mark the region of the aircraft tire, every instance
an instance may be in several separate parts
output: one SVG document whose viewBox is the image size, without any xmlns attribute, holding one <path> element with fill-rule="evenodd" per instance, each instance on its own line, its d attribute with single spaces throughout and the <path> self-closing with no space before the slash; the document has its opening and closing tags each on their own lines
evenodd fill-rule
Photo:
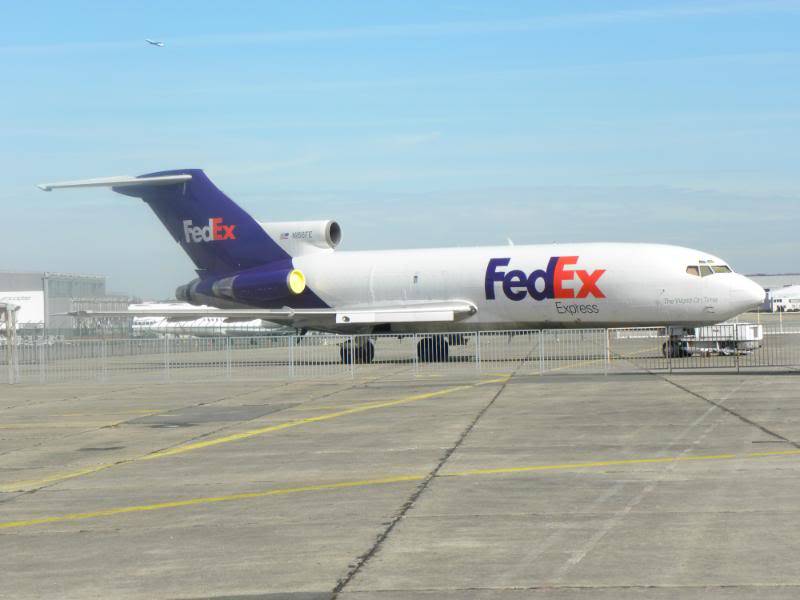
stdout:
<svg viewBox="0 0 800 600">
<path fill-rule="evenodd" d="M 340 356 L 342 364 L 368 364 L 373 362 L 375 350 L 372 342 L 368 340 L 366 343 L 354 346 L 349 341 L 345 342 L 340 345 Z"/>
<path fill-rule="evenodd" d="M 364 344 L 355 347 L 355 358 L 357 364 L 369 364 L 373 362 L 375 351 L 374 344 L 369 340 Z"/>
<path fill-rule="evenodd" d="M 662 343 L 662 355 L 667 358 L 668 350 L 671 358 L 675 358 L 691 356 L 693 354 L 688 349 L 685 342 L 673 342 L 668 346 L 667 342 Z"/>
<path fill-rule="evenodd" d="M 417 345 L 417 353 L 419 362 L 447 362 L 449 358 L 449 346 L 447 340 L 444 336 L 435 336 L 433 337 L 427 337 L 419 341 Z"/>
</svg>

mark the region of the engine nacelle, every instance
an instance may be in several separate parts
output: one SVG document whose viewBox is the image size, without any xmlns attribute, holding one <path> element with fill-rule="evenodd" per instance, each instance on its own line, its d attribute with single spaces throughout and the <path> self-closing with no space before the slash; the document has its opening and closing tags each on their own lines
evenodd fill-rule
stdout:
<svg viewBox="0 0 800 600">
<path fill-rule="evenodd" d="M 176 290 L 175 295 L 177 300 L 185 302 L 194 305 L 202 305 L 203 301 L 198 298 L 196 287 L 201 283 L 201 279 L 195 279 L 187 284 L 179 286 Z"/>
<path fill-rule="evenodd" d="M 332 220 L 306 221 L 259 223 L 272 239 L 292 256 L 304 254 L 320 250 L 328 250 L 333 249 L 340 243 L 342 235 L 341 228 L 337 222 Z"/>
<path fill-rule="evenodd" d="M 243 302 L 259 302 L 279 300 L 300 294 L 306 289 L 306 278 L 300 270 L 291 268 L 274 270 L 257 268 L 241 272 L 235 275 L 216 280 L 211 286 L 211 292 L 214 297 Z"/>
</svg>

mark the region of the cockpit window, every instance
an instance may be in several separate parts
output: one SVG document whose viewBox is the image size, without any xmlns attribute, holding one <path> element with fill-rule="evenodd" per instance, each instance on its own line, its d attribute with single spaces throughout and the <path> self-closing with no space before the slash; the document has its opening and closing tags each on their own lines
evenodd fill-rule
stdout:
<svg viewBox="0 0 800 600">
<path fill-rule="evenodd" d="M 726 265 L 722 265 L 706 264 L 706 261 L 700 261 L 701 265 L 690 265 L 686 267 L 686 273 L 690 275 L 704 277 L 712 275 L 716 273 L 733 273 L 732 269 Z"/>
</svg>

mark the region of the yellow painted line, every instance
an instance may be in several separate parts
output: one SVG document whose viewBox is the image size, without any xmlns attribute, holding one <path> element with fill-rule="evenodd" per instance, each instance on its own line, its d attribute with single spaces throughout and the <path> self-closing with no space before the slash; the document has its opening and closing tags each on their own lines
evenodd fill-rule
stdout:
<svg viewBox="0 0 800 600">
<path fill-rule="evenodd" d="M 114 422 L 101 421 L 99 422 L 78 422 L 56 423 L 30 423 L 4 424 L 0 425 L 0 430 L 30 429 L 34 429 L 38 428 L 43 429 L 66 428 L 99 427 L 101 427 L 114 424 Z"/>
<path fill-rule="evenodd" d="M 67 473 L 59 474 L 35 480 L 13 482 L 0 486 L 0 492 L 12 492 L 23 491 L 32 487 L 44 485 L 55 482 L 78 477 L 104 470 L 120 463 L 108 463 Z"/>
<path fill-rule="evenodd" d="M 279 424 L 180 446 L 129 459 L 98 465 L 88 468 L 37 479 L 12 482 L 0 485 L 0 492 L 14 492 L 75 478 L 94 473 L 116 466 L 133 462 L 171 456 L 218 445 L 242 440 L 269 433 L 309 424 L 333 419 L 348 415 L 422 400 L 441 396 L 483 385 L 506 382 L 508 378 L 500 378 L 483 380 L 477 383 L 452 387 L 428 393 L 414 395 L 396 400 L 362 404 L 355 407 L 314 417 L 293 420 Z"/>
<path fill-rule="evenodd" d="M 73 413 L 55 414 L 50 416 L 57 417 L 89 416 L 93 417 L 102 416 L 112 416 L 130 414 L 155 414 L 167 409 L 144 409 L 142 410 L 113 410 L 105 414 L 95 413 Z"/>
<path fill-rule="evenodd" d="M 733 454 L 722 454 L 718 455 L 668 457 L 644 459 L 629 459 L 575 463 L 513 467 L 489 469 L 476 469 L 450 473 L 442 473 L 440 477 L 454 477 L 476 475 L 501 474 L 543 471 L 552 470 L 566 470 L 612 466 L 663 463 L 698 460 L 705 461 L 738 458 Z"/>
<path fill-rule="evenodd" d="M 150 460 L 161 457 L 170 456 L 227 443 L 238 441 L 273 432 L 324 421 L 379 408 L 384 408 L 437 397 L 473 388 L 476 384 L 451 387 L 436 391 L 415 395 L 395 400 L 365 404 L 323 415 L 293 420 L 278 424 L 184 445 L 156 452 L 144 456 L 139 460 Z M 485 383 L 493 382 L 489 380 Z"/>
<path fill-rule="evenodd" d="M 420 481 L 426 476 L 398 476 L 389 478 L 344 482 L 278 489 L 213 497 L 198 498 L 153 504 L 122 507 L 82 513 L 76 513 L 18 521 L 0 522 L 0 529 L 16 528 L 44 524 L 80 520 L 131 513 L 152 511 L 173 508 L 186 507 L 224 502 L 298 493 L 341 489 L 411 481 Z"/>
<path fill-rule="evenodd" d="M 724 454 L 691 456 L 692 455 L 638 459 L 627 459 L 558 464 L 486 469 L 477 469 L 448 473 L 439 474 L 438 477 L 454 477 L 480 475 L 503 474 L 559 470 L 571 470 L 612 466 L 700 461 L 725 460 L 770 457 L 800 455 L 800 450 L 788 450 L 771 452 L 749 453 L 739 455 L 728 453 Z"/>
<path fill-rule="evenodd" d="M 0 529 L 20 528 L 44 524 L 73 521 L 174 508 L 187 507 L 308 492 L 327 491 L 424 480 L 428 475 L 419 474 L 378 478 L 266 490 L 220 496 L 194 498 L 183 500 L 113 508 L 89 512 L 73 513 L 15 521 L 0 522 Z M 800 450 L 751 453 L 738 455 L 729 453 L 712 455 L 664 457 L 637 459 L 611 460 L 518 467 L 467 470 L 438 476 L 442 478 L 499 474 L 509 474 L 531 472 L 575 470 L 600 467 L 645 464 L 742 459 L 800 455 Z"/>
</svg>

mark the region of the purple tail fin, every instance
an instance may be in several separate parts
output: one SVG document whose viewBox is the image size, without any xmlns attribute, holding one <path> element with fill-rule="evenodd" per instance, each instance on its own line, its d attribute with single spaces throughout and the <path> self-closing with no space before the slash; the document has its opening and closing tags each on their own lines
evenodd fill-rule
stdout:
<svg viewBox="0 0 800 600">
<path fill-rule="evenodd" d="M 192 176 L 187 182 L 169 185 L 123 187 L 113 188 L 119 193 L 140 198 L 148 204 L 195 264 L 200 275 L 223 275 L 262 265 L 290 260 L 290 256 L 276 244 L 255 220 L 214 185 L 201 169 L 186 169 L 147 174 L 141 177 L 151 177 L 186 174 Z"/>
</svg>

